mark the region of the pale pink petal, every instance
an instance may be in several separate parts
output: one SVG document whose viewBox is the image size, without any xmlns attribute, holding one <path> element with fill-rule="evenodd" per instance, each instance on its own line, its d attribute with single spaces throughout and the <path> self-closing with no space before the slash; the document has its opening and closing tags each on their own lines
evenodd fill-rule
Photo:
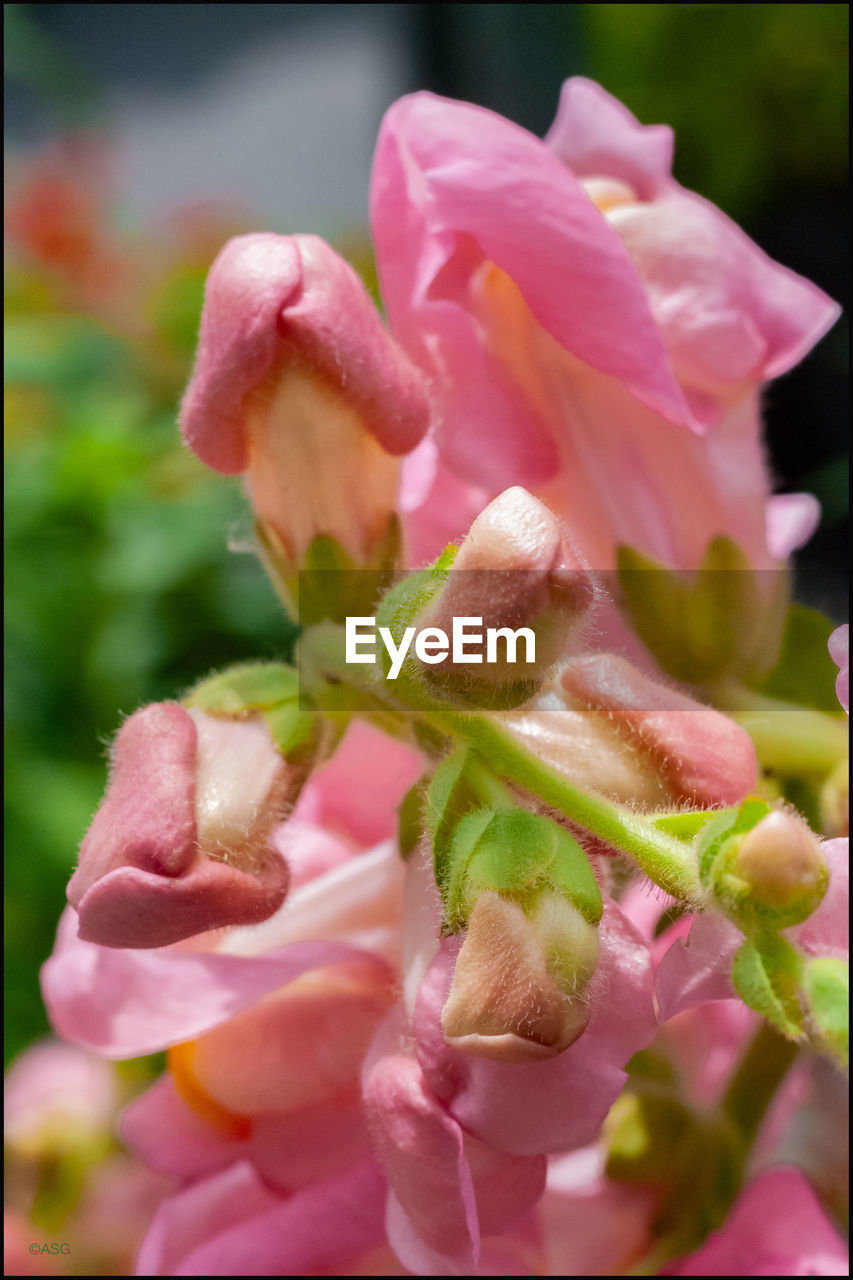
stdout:
<svg viewBox="0 0 853 1280">
<path fill-rule="evenodd" d="M 546 143 L 578 177 L 605 176 L 622 180 L 631 186 L 641 200 L 650 200 L 671 184 L 671 171 L 674 141 L 672 128 L 665 125 L 642 126 L 628 109 L 596 83 L 583 77 L 572 77 L 563 83 L 556 118 L 545 139 Z"/>
<path fill-rule="evenodd" d="M 831 1276 L 848 1274 L 847 1250 L 841 1237 L 824 1213 L 806 1178 L 795 1168 L 778 1168 L 763 1173 L 742 1192 L 723 1227 L 711 1235 L 701 1249 L 666 1270 L 666 1274 L 708 1276 L 755 1275 L 766 1276 Z"/>
<path fill-rule="evenodd" d="M 415 751 L 361 720 L 355 718 L 348 728 L 342 741 L 329 761 L 314 773 L 295 807 L 293 817 L 323 826 L 329 832 L 342 834 L 364 848 L 372 846 L 396 833 L 398 805 L 409 788 L 424 770 L 423 758 Z"/>
<path fill-rule="evenodd" d="M 682 936 L 683 928 L 675 927 L 676 939 L 663 955 L 656 972 L 657 997 L 661 1020 L 665 1021 L 684 1009 L 709 1001 L 732 999 L 735 995 L 731 981 L 731 966 L 736 952 L 743 943 L 743 936 L 735 926 L 719 915 L 699 915 L 694 919 L 688 938 Z"/>
<path fill-rule="evenodd" d="M 459 323 L 433 305 L 460 300 L 475 261 L 494 263 L 514 279 L 539 323 L 579 359 L 622 380 L 636 396 L 676 422 L 689 422 L 690 415 L 668 365 L 639 282 L 613 233 L 571 173 L 547 147 L 518 127 L 480 108 L 418 93 L 396 103 L 385 116 L 380 132 L 372 176 L 372 224 L 391 323 L 403 343 L 422 355 L 427 334 L 435 333 L 442 348 L 459 339 Z M 454 258 L 459 250 L 468 256 L 463 273 Z"/>
<path fill-rule="evenodd" d="M 650 1244 L 650 1227 L 658 1196 L 657 1190 L 615 1182 L 604 1175 L 604 1150 L 598 1146 L 551 1159 L 549 1163 L 547 1188 L 538 1211 L 549 1275 L 624 1275 L 631 1263 L 643 1256 Z"/>
<path fill-rule="evenodd" d="M 845 711 L 849 712 L 849 624 L 843 624 L 834 631 L 830 637 L 828 647 L 833 661 L 839 668 L 839 674 L 836 681 L 836 689 L 839 702 Z"/>
<path fill-rule="evenodd" d="M 825 896 L 815 912 L 805 921 L 788 932 L 797 945 L 808 955 L 815 957 L 822 955 L 847 960 L 849 956 L 849 839 L 845 837 L 824 842 L 821 846 L 821 851 L 829 869 L 830 877 Z"/>
<path fill-rule="evenodd" d="M 242 1162 L 176 1193 L 161 1205 L 139 1253 L 137 1275 L 219 1275 L 223 1276 L 353 1274 L 346 1266 L 355 1264 L 364 1253 L 383 1242 L 384 1182 L 372 1161 L 285 1199 L 266 1189 L 250 1166 Z"/>
<path fill-rule="evenodd" d="M 4 1135 L 11 1147 L 31 1153 L 46 1141 L 48 1146 L 69 1144 L 73 1147 L 104 1135 L 110 1128 L 118 1100 L 117 1080 L 112 1066 L 91 1054 L 70 1045 L 47 1040 L 35 1044 L 13 1060 L 7 1071 L 4 1082 Z"/>
<path fill-rule="evenodd" d="M 63 1037 L 110 1057 L 131 1057 L 153 1052 L 194 1037 L 232 1018 L 236 1013 L 312 968 L 359 956 L 360 952 L 341 942 L 303 942 L 263 956 L 249 957 L 171 948 L 144 950 L 104 948 L 76 937 L 76 917 L 69 908 L 61 918 L 55 951 L 42 970 L 42 992 L 53 1024 Z"/>
<path fill-rule="evenodd" d="M 821 519 L 821 505 L 811 493 L 775 494 L 768 499 L 766 511 L 766 532 L 768 549 L 772 557 L 782 561 L 809 541 L 817 529 Z"/>
<path fill-rule="evenodd" d="M 657 1025 L 653 1008 L 651 964 L 647 944 L 611 901 L 606 906 L 601 928 L 601 964 L 591 992 L 591 1017 L 585 1033 L 558 1057 L 528 1064 L 503 1063 L 465 1055 L 445 1044 L 439 1019 L 450 987 L 458 941 L 445 941 L 421 984 L 415 1014 L 418 1056 L 434 1093 L 469 1133 L 506 1151 L 526 1155 L 570 1149 L 593 1140 L 626 1079 L 624 1067 L 630 1057 L 652 1039 Z"/>
<path fill-rule="evenodd" d="M 121 1130 L 123 1139 L 142 1156 L 148 1166 L 156 1171 L 181 1182 L 194 1180 L 246 1156 L 247 1143 L 217 1132 L 208 1124 L 180 1097 L 170 1074 L 166 1073 L 157 1083 L 128 1106 L 122 1115 Z"/>
<path fill-rule="evenodd" d="M 432 1096 L 418 1061 L 393 1046 L 402 1045 L 396 1018 L 382 1028 L 364 1066 L 363 1097 L 379 1159 L 395 1197 L 423 1247 L 443 1257 L 456 1268 L 456 1274 L 475 1274 L 479 1250 L 479 1224 L 470 1167 L 465 1155 L 462 1131 L 457 1123 Z M 401 1252 L 402 1238 L 391 1243 L 409 1268 L 420 1260 Z"/>
</svg>

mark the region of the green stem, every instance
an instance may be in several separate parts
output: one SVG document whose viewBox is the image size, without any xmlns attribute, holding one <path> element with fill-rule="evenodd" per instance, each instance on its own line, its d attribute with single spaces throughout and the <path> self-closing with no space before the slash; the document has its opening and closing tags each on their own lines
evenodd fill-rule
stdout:
<svg viewBox="0 0 853 1280">
<path fill-rule="evenodd" d="M 737 682 L 728 682 L 713 688 L 716 704 L 748 732 L 754 743 L 760 762 L 765 768 L 798 775 L 806 773 L 829 774 L 848 753 L 847 724 L 841 717 L 750 691 Z"/>
<path fill-rule="evenodd" d="M 400 712 L 403 707 L 440 735 L 473 748 L 495 774 L 541 799 L 549 807 L 629 856 L 654 883 L 677 898 L 694 902 L 701 892 L 697 869 L 690 845 L 661 831 L 654 823 L 600 796 L 582 791 L 551 766 L 532 755 L 503 728 L 480 713 L 461 711 L 431 696 L 415 682 L 400 675 L 392 689 L 373 665 L 355 668 L 343 660 L 340 628 L 318 627 L 303 635 L 302 653 L 312 674 L 312 692 L 322 706 L 322 693 L 316 686 L 317 677 L 332 677 L 338 681 L 354 684 L 383 708 Z"/>
<path fill-rule="evenodd" d="M 763 1022 L 759 1027 L 731 1078 L 722 1101 L 722 1109 L 736 1127 L 744 1146 L 747 1151 L 754 1141 L 759 1128 L 778 1089 L 797 1056 L 799 1046 L 784 1037 L 769 1023 Z"/>
</svg>

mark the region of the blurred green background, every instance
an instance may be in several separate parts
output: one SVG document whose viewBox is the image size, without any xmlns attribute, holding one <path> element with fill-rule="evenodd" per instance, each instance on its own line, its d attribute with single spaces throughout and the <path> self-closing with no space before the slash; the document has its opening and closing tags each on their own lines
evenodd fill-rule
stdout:
<svg viewBox="0 0 853 1280">
<path fill-rule="evenodd" d="M 289 642 L 285 621 L 254 557 L 229 551 L 249 526 L 239 484 L 208 474 L 177 442 L 175 410 L 191 364 L 204 274 L 226 236 L 259 225 L 242 192 L 206 202 L 183 220 L 148 225 L 121 206 L 104 161 L 116 134 L 110 116 L 116 82 L 173 60 L 172 74 L 189 82 L 239 39 L 261 39 L 275 21 L 287 32 L 349 18 L 393 23 L 399 90 L 425 88 L 486 104 L 540 133 L 550 124 L 562 78 L 573 73 L 595 77 L 646 122 L 666 121 L 677 129 L 676 175 L 733 215 L 769 253 L 815 280 L 842 303 L 846 278 L 847 6 L 830 4 L 434 5 L 7 5 L 6 73 L 15 132 L 7 205 L 6 340 L 6 908 L 7 1058 L 47 1030 L 36 975 L 49 950 L 78 845 L 104 788 L 106 744 L 121 718 L 144 702 L 173 696 L 214 667 L 247 656 L 273 656 Z M 771 459 L 781 488 L 812 488 L 824 505 L 823 525 L 801 563 L 803 583 L 819 580 L 839 611 L 847 478 L 844 436 L 846 336 L 840 324 L 804 366 L 771 389 L 768 406 Z M 348 225 L 337 243 L 369 278 L 369 249 L 363 227 Z M 106 9 L 128 37 L 111 50 L 103 31 Z M 122 62 L 135 47 L 141 64 L 129 70 Z M 272 230 L 307 229 L 266 218 Z M 176 23 L 185 34 L 176 54 Z"/>
</svg>

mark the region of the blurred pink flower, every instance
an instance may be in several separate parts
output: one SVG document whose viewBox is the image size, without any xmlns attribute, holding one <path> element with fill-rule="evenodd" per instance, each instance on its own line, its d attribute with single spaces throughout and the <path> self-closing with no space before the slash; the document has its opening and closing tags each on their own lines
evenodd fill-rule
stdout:
<svg viewBox="0 0 853 1280">
<path fill-rule="evenodd" d="M 829 650 L 832 658 L 839 670 L 839 674 L 836 681 L 836 688 L 839 702 L 845 711 L 849 712 L 849 624 L 843 624 L 834 631 L 829 640 Z"/>
<path fill-rule="evenodd" d="M 556 121 L 544 143 L 487 110 L 421 93 L 397 101 L 383 119 L 374 164 L 370 213 L 383 290 L 393 332 L 429 378 L 435 409 L 435 437 L 443 465 L 462 481 L 493 494 L 512 484 L 523 484 L 570 518 L 572 535 L 593 568 L 611 568 L 616 546 L 624 543 L 675 566 L 696 566 L 711 539 L 723 533 L 738 541 L 754 565 L 764 567 L 805 537 L 814 514 L 800 503 L 772 508 L 770 546 L 766 527 L 769 486 L 760 436 L 760 386 L 796 363 L 831 325 L 839 309 L 814 286 L 770 260 L 721 212 L 671 178 L 672 134 L 665 126 L 644 127 L 598 85 L 577 77 L 565 83 Z"/>
<path fill-rule="evenodd" d="M 746 1275 L 773 1276 L 829 1276 L 849 1274 L 847 1250 L 839 1233 L 827 1218 L 807 1180 L 800 1171 L 792 1168 L 776 1168 L 762 1173 L 742 1192 L 723 1227 L 712 1235 L 698 1251 L 665 1270 L 664 1274 L 706 1276 Z"/>
</svg>

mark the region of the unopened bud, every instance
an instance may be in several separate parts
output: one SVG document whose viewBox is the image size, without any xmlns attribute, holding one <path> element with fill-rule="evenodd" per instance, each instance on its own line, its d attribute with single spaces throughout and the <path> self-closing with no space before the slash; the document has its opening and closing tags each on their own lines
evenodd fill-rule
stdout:
<svg viewBox="0 0 853 1280">
<path fill-rule="evenodd" d="M 504 895 L 489 890 L 480 895 L 471 913 L 467 931 L 457 959 L 452 986 L 442 1013 L 442 1029 L 448 1042 L 465 1053 L 501 1061 L 530 1062 L 558 1055 L 582 1035 L 590 1016 L 585 990 L 598 962 L 598 932 L 563 895 L 545 890 L 528 911 Z"/>
<path fill-rule="evenodd" d="M 802 821 L 793 814 L 784 810 L 775 810 L 762 819 L 744 838 L 735 856 L 731 872 L 749 885 L 750 896 L 763 907 L 797 916 L 790 923 L 796 923 L 807 917 L 820 901 L 826 888 L 828 872 L 815 838 Z"/>
<path fill-rule="evenodd" d="M 106 946 L 140 948 L 163 946 L 224 925 L 258 923 L 273 914 L 286 898 L 289 869 L 268 841 L 298 779 L 277 752 L 262 717 L 228 721 L 165 702 L 142 709 L 128 719 L 116 739 L 109 789 L 81 847 L 79 864 L 68 886 L 68 899 L 78 912 L 80 937 Z"/>
<path fill-rule="evenodd" d="M 318 535 L 335 539 L 358 564 L 366 564 L 386 535 L 395 504 L 399 457 L 413 448 L 427 430 L 429 411 L 422 377 L 386 331 L 357 273 L 320 238 L 310 235 L 255 234 L 235 238 L 224 247 L 208 277 L 195 370 L 181 408 L 181 426 L 186 442 L 208 466 L 225 474 L 246 473 L 253 503 L 267 535 L 291 567 L 298 567 L 308 546 Z"/>
<path fill-rule="evenodd" d="M 726 716 L 649 677 L 615 654 L 600 654 L 572 662 L 560 679 L 572 707 L 602 717 L 619 733 L 627 750 L 634 750 L 659 777 L 671 799 L 704 807 L 735 804 L 754 787 L 757 767 L 754 748 L 747 732 Z"/>
<path fill-rule="evenodd" d="M 575 630 L 595 600 L 596 590 L 589 570 L 552 512 L 523 488 L 514 486 L 496 497 L 475 520 L 460 547 L 444 587 L 425 613 L 423 623 L 451 634 L 455 618 L 476 618 L 495 634 L 494 652 L 479 664 L 455 664 L 451 655 L 423 670 L 432 682 L 467 700 L 494 702 L 494 691 L 518 688 L 518 698 L 510 698 L 510 704 L 528 698 L 552 666 L 564 655 Z"/>
</svg>

